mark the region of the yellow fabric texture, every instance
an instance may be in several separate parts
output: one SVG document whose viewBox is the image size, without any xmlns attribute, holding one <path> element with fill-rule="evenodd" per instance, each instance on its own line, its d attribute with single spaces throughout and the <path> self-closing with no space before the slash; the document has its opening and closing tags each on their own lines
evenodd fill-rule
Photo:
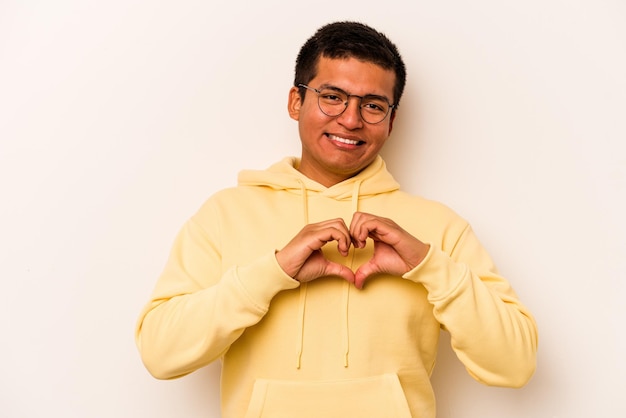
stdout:
<svg viewBox="0 0 626 418">
<path fill-rule="evenodd" d="M 444 205 L 402 192 L 380 157 L 355 177 L 327 189 L 297 172 L 298 159 L 287 158 L 266 170 L 240 172 L 238 186 L 215 193 L 183 227 L 175 241 L 171 254 L 150 300 L 140 315 L 136 330 L 136 341 L 145 366 L 156 378 L 169 379 L 184 376 L 218 359 L 222 360 L 222 418 L 291 417 L 435 417 L 435 399 L 430 382 L 441 327 L 450 332 L 452 347 L 472 377 L 489 386 L 520 387 L 530 379 L 535 369 L 537 342 L 536 322 L 499 272 L 466 221 Z M 361 291 L 338 277 L 324 277 L 302 286 L 281 270 L 274 255 L 307 223 L 342 217 L 348 225 L 355 210 L 390 218 L 419 239 L 430 244 L 430 251 L 422 263 L 402 277 L 380 275 L 370 278 Z M 347 258 L 340 255 L 332 242 L 322 248 L 325 257 L 356 269 L 373 255 L 373 245 L 370 241 L 364 249 L 352 250 Z"/>
</svg>

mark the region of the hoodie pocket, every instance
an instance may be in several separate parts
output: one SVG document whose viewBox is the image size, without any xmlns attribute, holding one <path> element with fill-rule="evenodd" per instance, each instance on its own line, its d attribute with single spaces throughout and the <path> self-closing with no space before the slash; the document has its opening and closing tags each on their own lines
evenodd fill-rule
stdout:
<svg viewBox="0 0 626 418">
<path fill-rule="evenodd" d="M 371 418 L 411 418 L 408 405 L 398 378 L 396 374 L 385 374 L 383 375 L 357 379 L 307 382 L 258 379 L 254 385 L 253 392 L 245 418 L 344 418 L 348 417 Z"/>
</svg>

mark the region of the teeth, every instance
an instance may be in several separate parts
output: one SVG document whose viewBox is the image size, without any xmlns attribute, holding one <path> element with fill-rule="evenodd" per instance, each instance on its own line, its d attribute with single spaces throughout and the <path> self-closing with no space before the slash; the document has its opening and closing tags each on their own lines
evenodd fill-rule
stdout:
<svg viewBox="0 0 626 418">
<path fill-rule="evenodd" d="M 360 142 L 359 141 L 347 139 L 332 135 L 329 135 L 330 139 L 339 142 L 352 145 L 356 145 Z"/>
</svg>

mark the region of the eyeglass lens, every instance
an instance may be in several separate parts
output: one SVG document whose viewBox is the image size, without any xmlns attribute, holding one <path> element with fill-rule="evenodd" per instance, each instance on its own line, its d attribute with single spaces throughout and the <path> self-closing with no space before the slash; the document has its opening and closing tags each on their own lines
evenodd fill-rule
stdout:
<svg viewBox="0 0 626 418">
<path fill-rule="evenodd" d="M 326 89 L 319 92 L 318 97 L 318 103 L 321 111 L 328 116 L 334 117 L 338 116 L 344 112 L 348 105 L 349 97 L 355 97 L 359 99 L 359 111 L 364 121 L 373 124 L 378 123 L 385 119 L 391 107 L 389 103 L 384 99 L 377 96 L 366 96 L 362 97 L 349 95 L 333 90 Z"/>
</svg>

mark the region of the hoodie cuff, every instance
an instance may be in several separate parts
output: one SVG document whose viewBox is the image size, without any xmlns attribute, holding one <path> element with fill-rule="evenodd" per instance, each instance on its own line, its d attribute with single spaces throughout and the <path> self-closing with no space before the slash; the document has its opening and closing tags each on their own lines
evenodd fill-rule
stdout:
<svg viewBox="0 0 626 418">
<path fill-rule="evenodd" d="M 423 285 L 428 292 L 428 300 L 433 301 L 444 299 L 456 290 L 460 286 L 467 274 L 467 266 L 461 263 L 457 263 L 452 260 L 449 255 L 431 244 L 429 252 L 421 263 L 412 270 L 406 273 L 401 277 Z"/>
<path fill-rule="evenodd" d="M 267 310 L 272 299 L 280 291 L 293 289 L 299 287 L 300 283 L 289 276 L 281 269 L 275 257 L 274 250 L 270 253 L 263 256 L 247 266 L 241 266 L 236 269 L 236 275 L 240 283 L 244 290 L 253 302 L 263 310 Z"/>
</svg>

